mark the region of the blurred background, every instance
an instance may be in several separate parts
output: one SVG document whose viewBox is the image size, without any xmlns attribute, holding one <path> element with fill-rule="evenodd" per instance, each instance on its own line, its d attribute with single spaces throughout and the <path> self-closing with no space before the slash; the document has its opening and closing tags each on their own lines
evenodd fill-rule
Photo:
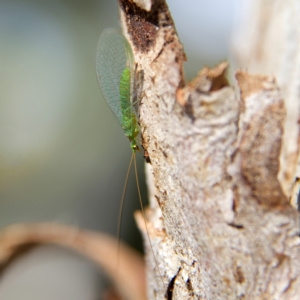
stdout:
<svg viewBox="0 0 300 300">
<path fill-rule="evenodd" d="M 0 228 L 18 222 L 55 221 L 116 235 L 118 212 L 125 176 L 131 153 L 128 141 L 103 99 L 95 76 L 95 51 L 99 36 L 104 28 L 111 27 L 119 29 L 117 1 L 91 0 L 84 1 L 58 0 L 47 1 L 35 0 L 0 0 Z M 101 290 L 107 284 L 102 273 L 90 262 L 66 250 L 48 246 L 34 250 L 15 262 L 2 276 L 0 282 L 0 300 L 29 300 L 101 299 Z M 231 32 L 246 13 L 246 0 L 241 4 L 239 0 L 185 0 L 168 0 L 169 7 L 188 58 L 185 68 L 187 80 L 191 80 L 203 66 L 212 66 L 228 57 Z M 139 208 L 135 183 L 133 175 L 129 183 L 122 228 L 122 239 L 142 250 L 140 236 L 133 219 L 133 211 Z M 147 195 L 144 182 L 142 155 L 138 155 L 139 174 L 144 200 Z"/>
</svg>

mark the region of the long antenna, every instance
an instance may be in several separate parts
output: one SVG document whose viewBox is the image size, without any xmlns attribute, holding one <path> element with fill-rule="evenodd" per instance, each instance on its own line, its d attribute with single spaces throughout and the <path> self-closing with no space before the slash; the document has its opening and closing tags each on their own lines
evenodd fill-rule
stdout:
<svg viewBox="0 0 300 300">
<path fill-rule="evenodd" d="M 118 222 L 117 235 L 118 239 L 117 252 L 117 268 L 119 264 L 120 245 L 121 228 L 123 211 L 125 199 L 127 188 L 129 176 L 133 160 L 134 156 L 134 152 L 133 152 L 131 157 L 127 172 L 125 181 L 123 189 L 120 207 L 119 211 Z"/>
<path fill-rule="evenodd" d="M 136 158 L 135 153 L 133 153 L 134 163 L 135 174 L 137 186 L 139 199 L 142 213 L 146 230 L 147 231 L 147 235 L 150 246 L 154 259 L 156 267 L 157 270 L 160 276 L 162 284 L 164 287 L 163 278 L 161 274 L 160 269 L 159 270 L 158 265 L 154 252 L 150 238 L 148 229 L 146 220 L 143 206 L 142 201 L 139 184 L 138 177 L 136 162 Z"/>
</svg>

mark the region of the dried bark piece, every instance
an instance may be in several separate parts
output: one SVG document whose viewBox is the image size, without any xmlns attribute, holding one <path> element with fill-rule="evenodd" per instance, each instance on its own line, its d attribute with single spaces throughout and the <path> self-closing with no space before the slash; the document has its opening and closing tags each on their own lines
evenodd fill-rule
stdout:
<svg viewBox="0 0 300 300">
<path fill-rule="evenodd" d="M 243 106 L 243 110 L 240 121 L 240 129 L 239 133 L 240 137 L 239 152 L 241 163 L 241 174 L 250 186 L 251 192 L 258 202 L 266 206 L 277 206 L 287 204 L 288 202 L 287 198 L 282 191 L 280 184 L 277 178 L 279 170 L 279 160 L 282 143 L 282 139 L 286 113 L 284 102 L 280 94 L 279 89 L 274 79 L 266 76 L 252 75 L 239 71 L 236 75 L 240 89 Z"/>
<path fill-rule="evenodd" d="M 10 259 L 14 256 L 27 245 L 31 245 L 46 244 L 50 243 L 69 248 L 78 252 L 92 260 L 102 268 L 108 274 L 124 297 L 137 300 L 146 299 L 145 290 L 145 275 L 143 259 L 138 253 L 123 244 L 121 246 L 118 259 L 117 243 L 116 239 L 104 234 L 83 230 L 69 226 L 53 223 L 35 223 L 31 224 L 17 224 L 9 226 L 0 232 L 0 265 L 3 267 L 8 267 Z"/>
<path fill-rule="evenodd" d="M 250 72 L 276 77 L 277 82 L 284 100 L 287 112 L 280 161 L 279 179 L 286 197 L 291 197 L 291 188 L 296 177 L 300 177 L 300 158 L 299 154 L 300 144 L 300 129 L 299 125 L 300 115 L 299 87 L 300 69 L 300 53 L 299 49 L 300 35 L 299 19 L 300 7 L 298 0 L 292 0 L 287 3 L 282 1 L 264 1 L 256 0 L 251 2 L 247 11 L 247 17 L 243 18 L 241 25 L 235 28 L 236 32 L 234 36 L 233 51 L 232 57 L 236 67 L 246 69 Z"/>
</svg>

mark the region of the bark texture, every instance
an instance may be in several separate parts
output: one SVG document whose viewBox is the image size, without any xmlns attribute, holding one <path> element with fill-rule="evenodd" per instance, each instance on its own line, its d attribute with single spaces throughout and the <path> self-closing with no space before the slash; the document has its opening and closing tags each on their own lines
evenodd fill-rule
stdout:
<svg viewBox="0 0 300 300">
<path fill-rule="evenodd" d="M 132 46 L 135 57 L 137 74 L 142 74 L 140 113 L 140 120 L 150 193 L 150 206 L 147 211 L 147 226 L 156 259 L 155 263 L 146 235 L 146 228 L 140 214 L 135 215 L 139 226 L 145 236 L 148 268 L 148 299 L 299 299 L 300 290 L 299 231 L 297 210 L 288 203 L 296 170 L 299 137 L 298 128 L 299 101 L 297 91 L 299 67 L 295 66 L 291 75 L 292 64 L 286 65 L 293 53 L 297 61 L 298 30 L 296 22 L 299 4 L 292 0 L 288 5 L 282 1 L 255 1 L 257 18 L 251 18 L 251 26 L 245 26 L 242 44 L 235 49 L 240 64 L 258 75 L 252 75 L 242 71 L 235 72 L 239 93 L 226 80 L 227 63 L 223 62 L 212 69 L 203 69 L 189 85 L 184 83 L 182 67 L 185 60 L 185 55 L 166 4 L 164 0 L 148 1 L 146 10 L 139 2 L 120 0 L 121 23 L 125 34 Z M 278 15 L 287 20 L 293 17 L 291 24 L 287 21 L 278 22 Z M 247 29 L 257 32 L 250 39 L 247 35 Z M 281 48 L 274 54 L 275 41 Z M 248 51 L 244 53 L 245 45 L 250 43 Z M 288 41 L 294 33 L 296 40 Z"/>
<path fill-rule="evenodd" d="M 148 286 L 146 291 L 150 299 L 300 299 L 300 245 L 298 211 L 298 192 L 300 184 L 300 172 L 297 168 L 299 147 L 299 110 L 300 53 L 299 49 L 300 31 L 299 23 L 300 5 L 297 0 L 254 1 L 249 18 L 236 34 L 233 50 L 233 64 L 249 71 L 235 71 L 235 83 L 230 84 L 226 77 L 228 65 L 226 61 L 213 68 L 204 68 L 192 82 L 185 84 L 183 74 L 183 64 L 186 58 L 165 0 L 119 0 L 121 21 L 124 33 L 133 49 L 136 66 L 136 97 L 140 98 L 139 115 L 146 166 L 150 203 L 146 211 L 146 224 L 141 213 L 136 212 L 136 220 L 144 236 L 146 251 Z M 117 256 L 116 242 L 107 236 L 64 226 L 49 224 L 20 224 L 3 230 L 0 234 L 0 265 L 4 268 L 20 247 L 34 243 L 53 243 L 76 250 L 89 257 L 102 266 L 113 279 L 126 299 L 145 299 L 143 264 L 140 257 L 124 246 L 121 252 L 119 272 L 115 272 Z M 147 232 L 150 236 L 152 250 L 148 241 Z"/>
<path fill-rule="evenodd" d="M 277 82 L 287 110 L 283 139 L 283 143 L 280 160 L 281 164 L 279 175 L 279 179 L 286 196 L 291 197 L 291 188 L 296 177 L 300 177 L 299 148 L 299 135 L 300 105 L 299 96 L 300 74 L 300 28 L 299 24 L 300 2 L 295 0 L 289 1 L 275 0 L 277 1 L 261 1 L 257 0 L 252 2 L 248 18 L 244 20 L 241 27 L 236 29 L 232 48 L 233 60 L 235 68 L 242 68 L 247 70 L 252 73 L 258 73 L 275 77 Z"/>
</svg>

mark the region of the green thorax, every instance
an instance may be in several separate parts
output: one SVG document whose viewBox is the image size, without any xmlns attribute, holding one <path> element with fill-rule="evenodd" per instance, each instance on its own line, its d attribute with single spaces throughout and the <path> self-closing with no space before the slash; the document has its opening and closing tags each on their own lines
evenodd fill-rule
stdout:
<svg viewBox="0 0 300 300">
<path fill-rule="evenodd" d="M 122 115 L 121 125 L 124 132 L 131 144 L 131 147 L 133 151 L 137 150 L 138 148 L 135 140 L 139 132 L 139 130 L 136 115 L 132 103 L 131 96 L 132 98 L 131 91 L 131 71 L 127 66 L 123 71 L 120 80 L 120 103 Z"/>
</svg>

